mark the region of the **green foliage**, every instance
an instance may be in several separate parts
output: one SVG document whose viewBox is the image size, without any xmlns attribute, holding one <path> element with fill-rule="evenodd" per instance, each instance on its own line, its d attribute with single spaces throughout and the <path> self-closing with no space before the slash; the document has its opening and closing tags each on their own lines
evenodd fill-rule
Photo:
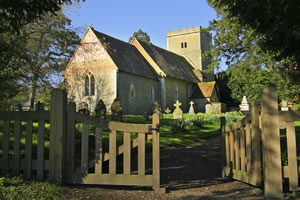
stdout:
<svg viewBox="0 0 300 200">
<path fill-rule="evenodd" d="M 0 32 L 0 42 L 4 44 L 4 47 L 0 45 L 0 65 L 3 70 L 0 74 L 0 84 L 6 93 L 10 93 L 12 95 L 0 96 L 0 101 L 8 102 L 10 97 L 11 98 L 15 96 L 20 92 L 20 88 L 22 85 L 22 93 L 27 92 L 27 98 L 29 97 L 30 105 L 33 109 L 33 105 L 37 91 L 46 91 L 43 87 L 56 86 L 60 84 L 63 80 L 62 72 L 63 72 L 80 39 L 75 30 L 71 28 L 71 21 L 61 12 L 57 12 L 56 15 L 49 13 L 33 23 L 22 26 L 17 34 L 12 31 Z M 9 73 L 10 76 L 4 76 Z M 13 104 L 21 103 L 19 101 Z"/>
<path fill-rule="evenodd" d="M 50 199 L 57 200 L 62 198 L 63 194 L 63 189 L 57 185 L 51 184 L 47 182 L 25 181 L 22 177 L 16 176 L 11 176 L 9 177 L 1 177 L 0 180 L 0 199 L 6 200 L 27 199 Z"/>
<path fill-rule="evenodd" d="M 133 33 L 133 34 L 129 39 L 129 43 L 133 38 L 137 38 L 139 40 L 149 44 L 150 42 L 150 36 L 145 32 L 140 29 L 138 31 Z"/>
<path fill-rule="evenodd" d="M 254 41 L 258 41 L 256 46 L 263 50 L 261 51 L 275 53 L 276 58 L 279 62 L 283 59 L 291 59 L 294 66 L 296 61 L 299 70 L 300 56 L 300 50 L 299 46 L 300 42 L 300 15 L 299 17 L 300 9 L 300 0 L 274 0 L 270 1 L 252 0 L 208 0 L 208 3 L 216 10 L 218 15 L 224 19 L 228 19 L 236 24 L 238 24 L 250 32 L 247 33 L 251 34 Z"/>
<path fill-rule="evenodd" d="M 59 10 L 63 4 L 71 4 L 73 0 L 58 0 L 60 1 L 52 0 L 42 0 L 44 1 L 36 0 L 27 1 L 13 0 L 2 0 L 0 6 L 1 4 L 0 14 L 1 18 L 0 19 L 0 24 L 2 24 L 0 31 L 1 33 L 7 29 L 12 29 L 17 31 L 23 26 L 36 20 L 37 19 L 41 19 L 44 14 L 51 13 L 53 14 Z M 80 1 L 76 0 L 74 1 Z"/>
<path fill-rule="evenodd" d="M 262 88 L 272 86 L 276 88 L 279 93 L 280 99 L 289 100 L 293 99 L 295 95 L 300 94 L 300 86 L 299 73 L 295 72 L 290 68 L 294 66 L 293 60 L 289 58 L 282 59 L 278 61 L 279 52 L 264 49 L 260 44 L 264 41 L 265 37 L 261 34 L 257 34 L 256 30 L 252 27 L 241 23 L 237 16 L 231 16 L 227 9 L 227 7 L 222 4 L 218 4 L 219 0 L 210 0 L 209 2 L 216 10 L 219 18 L 210 22 L 210 30 L 215 31 L 214 42 L 210 51 L 205 52 L 205 57 L 211 60 L 208 70 L 212 71 L 215 67 L 219 69 L 221 61 L 224 59 L 228 69 L 227 74 L 229 78 L 228 82 L 228 86 L 231 90 L 231 97 L 239 102 L 245 94 L 248 98 L 248 100 L 259 100 L 259 95 Z"/>
</svg>

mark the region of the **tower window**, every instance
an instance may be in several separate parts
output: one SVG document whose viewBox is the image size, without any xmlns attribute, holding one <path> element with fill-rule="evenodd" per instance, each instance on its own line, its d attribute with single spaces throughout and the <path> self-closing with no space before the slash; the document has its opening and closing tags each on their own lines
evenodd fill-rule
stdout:
<svg viewBox="0 0 300 200">
<path fill-rule="evenodd" d="M 181 48 L 187 48 L 187 42 L 181 42 Z"/>
</svg>

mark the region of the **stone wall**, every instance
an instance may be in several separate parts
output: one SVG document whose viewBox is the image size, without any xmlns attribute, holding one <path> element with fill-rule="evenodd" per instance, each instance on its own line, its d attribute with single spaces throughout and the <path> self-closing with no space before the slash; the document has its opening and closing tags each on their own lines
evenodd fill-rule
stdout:
<svg viewBox="0 0 300 200">
<path fill-rule="evenodd" d="M 90 112 L 94 112 L 98 99 L 102 99 L 107 107 L 107 111 L 110 112 L 110 107 L 117 94 L 116 87 L 117 68 L 112 60 L 94 34 L 90 29 L 85 35 L 70 62 L 65 71 L 66 86 L 68 93 L 68 100 L 76 103 L 78 110 L 79 103 L 84 102 L 88 103 Z M 85 96 L 85 79 L 87 75 L 93 75 L 95 79 L 95 94 L 92 96 Z"/>
<path fill-rule="evenodd" d="M 123 114 L 144 114 L 144 112 L 151 113 L 152 111 L 152 106 L 154 101 L 159 101 L 160 97 L 159 90 L 159 81 L 154 79 L 146 78 L 139 76 L 123 72 L 118 72 L 118 97 L 123 107 Z M 151 99 L 151 91 L 154 97 Z M 133 88 L 133 94 L 132 90 Z"/>
<path fill-rule="evenodd" d="M 179 99 L 180 103 L 182 103 L 181 108 L 185 113 L 188 112 L 189 106 L 189 96 L 191 95 L 192 83 L 191 83 L 181 80 L 170 78 L 165 78 L 165 99 L 166 104 L 165 105 L 166 107 L 162 109 L 164 110 L 167 106 L 168 107 L 172 110 L 174 110 L 174 105 L 177 99 L 178 101 Z M 176 88 L 178 88 L 178 99 L 176 97 Z"/>
</svg>

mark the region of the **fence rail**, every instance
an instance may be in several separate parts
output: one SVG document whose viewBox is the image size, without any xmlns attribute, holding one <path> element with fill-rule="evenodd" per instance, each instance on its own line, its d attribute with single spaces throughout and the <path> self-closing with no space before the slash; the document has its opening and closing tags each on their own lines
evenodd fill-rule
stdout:
<svg viewBox="0 0 300 200">
<path fill-rule="evenodd" d="M 251 105 L 251 112 L 246 117 L 239 121 L 231 125 L 227 125 L 222 127 L 222 131 L 223 139 L 225 147 L 225 165 L 223 169 L 223 175 L 257 186 L 261 186 L 261 160 L 259 151 L 260 147 L 260 141 L 258 136 L 259 134 L 259 126 L 258 109 L 257 102 L 253 102 Z"/>
<path fill-rule="evenodd" d="M 300 121 L 300 111 L 278 111 L 279 106 L 277 93 L 274 88 L 265 88 L 261 94 L 261 120 L 259 120 L 259 110 L 256 102 L 251 102 L 250 114 L 240 121 L 228 126 L 222 125 L 223 145 L 222 152 L 224 162 L 223 175 L 257 186 L 261 186 L 264 182 L 264 195 L 268 198 L 281 198 L 283 190 L 283 178 L 287 178 L 289 182 L 289 191 L 295 191 L 299 190 L 299 177 L 300 169 L 298 165 L 297 152 L 300 148 L 297 149 L 297 140 L 295 128 L 295 121 Z M 286 131 L 286 141 L 288 160 L 288 166 L 283 166 L 281 156 L 282 152 L 280 138 L 280 128 Z"/>
<path fill-rule="evenodd" d="M 98 184 L 121 185 L 132 185 L 151 186 L 155 191 L 164 192 L 160 187 L 160 164 L 159 141 L 159 118 L 157 114 L 152 115 L 152 124 L 133 124 L 117 122 L 110 122 L 87 116 L 81 114 L 76 112 L 76 105 L 72 103 L 67 104 L 66 92 L 58 89 L 54 89 L 51 94 L 51 107 L 50 111 L 6 112 L 0 112 L 0 121 L 3 121 L 2 140 L 0 159 L 0 173 L 5 174 L 11 172 L 18 174 L 23 174 L 27 179 L 36 177 L 39 180 L 49 180 L 59 184 L 68 183 Z M 146 140 L 152 139 L 152 174 L 146 174 Z M 137 147 L 137 174 L 132 173 L 131 159 L 132 148 Z M 103 151 L 103 130 L 109 130 L 109 149 L 107 153 Z M 75 149 L 77 141 L 78 131 L 75 124 L 82 124 L 82 129 L 80 135 L 80 142 L 81 152 L 77 155 Z M 123 173 L 117 173 L 117 156 L 123 154 Z M 117 135 L 123 134 L 123 144 L 117 147 Z M 103 163 L 108 160 L 108 173 L 104 173 L 103 168 Z M 95 143 L 91 144 L 90 137 L 91 126 L 94 131 L 93 135 Z M 94 150 L 94 156 L 89 155 L 89 150 L 92 145 Z M 137 133 L 137 138 L 133 140 L 131 139 L 132 133 Z M 50 133 L 45 127 L 46 124 L 50 124 Z M 38 123 L 38 127 L 33 126 L 33 123 Z M 13 140 L 13 145 L 9 142 Z"/>
</svg>

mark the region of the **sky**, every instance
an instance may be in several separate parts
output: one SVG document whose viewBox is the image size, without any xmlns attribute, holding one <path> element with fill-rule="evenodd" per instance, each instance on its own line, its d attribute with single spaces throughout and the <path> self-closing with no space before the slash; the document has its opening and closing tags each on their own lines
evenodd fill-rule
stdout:
<svg viewBox="0 0 300 200">
<path fill-rule="evenodd" d="M 168 30 L 173 31 L 176 29 L 195 27 L 199 25 L 204 28 L 209 25 L 209 21 L 216 18 L 216 11 L 207 4 L 206 0 L 141 0 L 87 0 L 84 2 L 80 1 L 79 5 L 74 5 L 67 11 L 67 15 L 72 21 L 72 25 L 75 27 L 81 27 L 83 31 L 80 34 L 81 38 L 90 24 L 98 31 L 127 42 L 134 32 L 137 32 L 140 28 L 149 35 L 152 43 L 165 49 L 167 45 L 167 39 L 166 35 Z"/>
</svg>

